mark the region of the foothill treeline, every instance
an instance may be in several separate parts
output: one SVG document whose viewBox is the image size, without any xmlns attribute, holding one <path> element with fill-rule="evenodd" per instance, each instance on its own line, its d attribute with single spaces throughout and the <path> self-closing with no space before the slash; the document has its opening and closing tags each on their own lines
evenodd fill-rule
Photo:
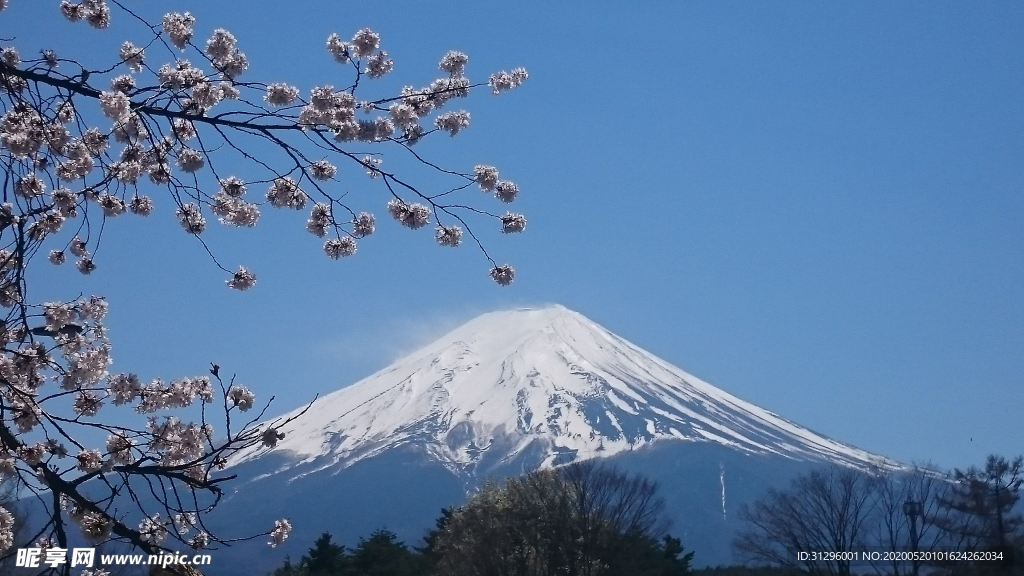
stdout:
<svg viewBox="0 0 1024 576">
<path fill-rule="evenodd" d="M 325 532 L 300 559 L 289 559 L 269 576 L 683 576 L 788 576 L 793 574 L 838 575 L 857 573 L 917 576 L 931 573 L 937 576 L 1024 574 L 1024 522 L 1018 505 L 1024 472 L 1024 460 L 990 456 L 983 466 L 945 473 L 925 466 L 890 470 L 859 470 L 837 467 L 820 468 L 793 479 L 787 488 L 773 489 L 740 511 L 745 525 L 733 542 L 740 565 L 696 570 L 690 567 L 695 554 L 669 533 L 657 485 L 648 479 L 593 462 L 580 463 L 484 485 L 464 506 L 443 510 L 434 527 L 418 546 L 408 546 L 387 530 L 379 529 L 350 548 L 335 543 Z M 878 552 L 881 560 L 805 559 L 797 553 L 815 550 L 837 552 Z M 950 553 L 967 553 L 992 561 L 949 561 Z M 947 560 L 924 560 L 945 553 Z"/>
</svg>

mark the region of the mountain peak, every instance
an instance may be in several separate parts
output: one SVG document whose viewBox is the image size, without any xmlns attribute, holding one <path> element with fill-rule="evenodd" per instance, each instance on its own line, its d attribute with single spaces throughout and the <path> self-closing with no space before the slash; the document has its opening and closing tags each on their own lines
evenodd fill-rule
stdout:
<svg viewBox="0 0 1024 576">
<path fill-rule="evenodd" d="M 827 461 L 855 467 L 894 466 L 893 462 L 827 438 L 733 396 L 640 349 L 572 310 L 556 304 L 542 307 L 499 311 L 483 314 L 375 374 L 319 399 L 308 412 L 282 430 L 287 434 L 273 452 L 316 469 L 343 467 L 395 448 L 408 447 L 423 451 L 459 475 L 484 475 L 495 468 L 529 460 L 529 466 L 549 466 L 580 459 L 607 456 L 661 442 L 713 442 L 742 452 L 780 455 L 794 460 Z M 253 460 L 269 451 L 261 448 L 237 454 L 232 464 Z"/>
</svg>

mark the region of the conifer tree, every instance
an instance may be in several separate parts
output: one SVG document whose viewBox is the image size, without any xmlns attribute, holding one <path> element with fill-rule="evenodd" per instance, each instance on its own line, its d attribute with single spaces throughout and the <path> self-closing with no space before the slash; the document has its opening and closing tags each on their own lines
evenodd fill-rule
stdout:
<svg viewBox="0 0 1024 576">
<path fill-rule="evenodd" d="M 1024 518 L 1015 508 L 1020 498 L 1020 489 L 1024 479 L 1024 458 L 1018 457 L 1012 461 L 998 455 L 989 455 L 983 468 L 971 467 L 965 471 L 956 469 L 953 474 L 954 483 L 947 495 L 940 499 L 940 505 L 946 513 L 938 524 L 962 550 L 999 550 L 1011 555 L 1019 544 L 1024 530 Z"/>
<path fill-rule="evenodd" d="M 377 529 L 366 539 L 361 538 L 352 555 L 352 563 L 356 576 L 416 576 L 419 572 L 419 562 L 415 554 L 407 548 L 405 544 L 399 541 L 395 533 L 385 529 Z"/>
<path fill-rule="evenodd" d="M 309 551 L 302 559 L 301 564 L 304 576 L 340 576 L 348 566 L 348 559 L 345 553 L 345 547 L 332 542 L 332 537 L 329 532 L 324 532 L 314 543 L 313 547 Z"/>
</svg>

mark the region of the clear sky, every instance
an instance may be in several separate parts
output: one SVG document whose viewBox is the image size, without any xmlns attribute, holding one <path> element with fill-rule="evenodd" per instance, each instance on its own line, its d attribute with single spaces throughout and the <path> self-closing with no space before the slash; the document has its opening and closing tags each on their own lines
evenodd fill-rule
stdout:
<svg viewBox="0 0 1024 576">
<path fill-rule="evenodd" d="M 260 276 L 256 289 L 242 294 L 224 288 L 224 276 L 174 221 L 169 199 L 156 193 L 157 212 L 146 221 L 127 216 L 107 224 L 96 273 L 84 279 L 71 267 L 41 267 L 33 300 L 101 293 L 109 298 L 115 369 L 168 378 L 200 374 L 215 360 L 264 398 L 277 393 L 279 412 L 354 381 L 471 317 L 495 309 L 559 302 L 705 380 L 824 434 L 897 459 L 960 466 L 981 462 L 987 453 L 1024 453 L 1024 4 L 1017 2 L 483 2 L 371 2 L 295 1 L 129 2 L 155 20 L 163 10 L 191 10 L 200 39 L 219 26 L 234 32 L 252 65 L 243 80 L 287 81 L 303 88 L 347 79 L 323 48 L 331 31 L 346 37 L 365 25 L 379 31 L 396 69 L 380 88 L 426 84 L 437 75 L 436 62 L 450 48 L 468 52 L 471 79 L 520 65 L 531 71 L 526 86 L 496 98 L 483 90 L 464 103 L 474 117 L 465 134 L 423 143 L 418 151 L 459 170 L 493 162 L 522 189 L 516 207 L 530 218 L 524 236 L 483 235 L 495 259 L 517 265 L 514 285 L 502 289 L 487 277 L 488 262 L 469 245 L 454 251 L 434 246 L 430 230 L 404 230 L 385 216 L 383 189 L 358 173 L 342 174 L 342 186 L 362 190 L 379 228 L 348 261 L 329 261 L 303 227 L 305 215 L 266 210 L 257 229 L 227 229 L 213 222 L 207 238 L 227 266 L 246 264 Z M 55 1 L 13 0 L 0 17 L 0 37 L 14 37 L 23 54 L 47 47 L 99 66 L 111 62 L 121 41 L 142 36 L 115 10 L 112 28 L 101 32 L 62 20 Z"/>
</svg>

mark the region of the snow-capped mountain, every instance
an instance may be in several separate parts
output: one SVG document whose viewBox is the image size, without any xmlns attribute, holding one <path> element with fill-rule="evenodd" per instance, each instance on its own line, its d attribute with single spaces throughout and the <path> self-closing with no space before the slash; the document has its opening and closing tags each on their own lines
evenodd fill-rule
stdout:
<svg viewBox="0 0 1024 576">
<path fill-rule="evenodd" d="M 825 437 L 731 395 L 650 354 L 577 313 L 558 305 L 541 308 L 486 313 L 366 379 L 321 398 L 301 418 L 282 429 L 286 436 L 273 451 L 287 456 L 280 472 L 294 471 L 299 464 L 303 473 L 342 468 L 400 446 L 414 445 L 459 476 L 477 476 L 519 461 L 531 469 L 582 459 L 611 456 L 665 440 L 715 443 L 743 452 L 778 455 L 789 459 L 827 461 L 855 467 L 894 466 L 892 461 Z M 237 456 L 232 464 L 241 464 L 266 454 L 262 447 Z"/>
<path fill-rule="evenodd" d="M 223 551 L 221 575 L 243 576 L 280 565 L 284 553 L 296 558 L 325 530 L 348 545 L 383 525 L 415 545 L 444 508 L 461 504 L 484 479 L 499 479 L 579 459 L 600 457 L 627 471 L 658 481 L 673 531 L 696 554 L 695 565 L 733 563 L 731 540 L 739 525 L 738 508 L 815 466 L 829 464 L 861 468 L 898 468 L 898 463 L 825 437 L 731 395 L 642 350 L 577 313 L 560 306 L 496 312 L 482 315 L 373 375 L 318 400 L 302 416 L 282 429 L 286 436 L 274 449 L 259 448 L 234 455 L 229 472 L 238 476 L 216 512 L 220 534 L 239 533 L 239 526 L 270 526 L 276 518 L 289 517 L 296 529 L 281 549 L 244 545 Z M 298 411 L 266 422 L 279 422 Z"/>
</svg>

